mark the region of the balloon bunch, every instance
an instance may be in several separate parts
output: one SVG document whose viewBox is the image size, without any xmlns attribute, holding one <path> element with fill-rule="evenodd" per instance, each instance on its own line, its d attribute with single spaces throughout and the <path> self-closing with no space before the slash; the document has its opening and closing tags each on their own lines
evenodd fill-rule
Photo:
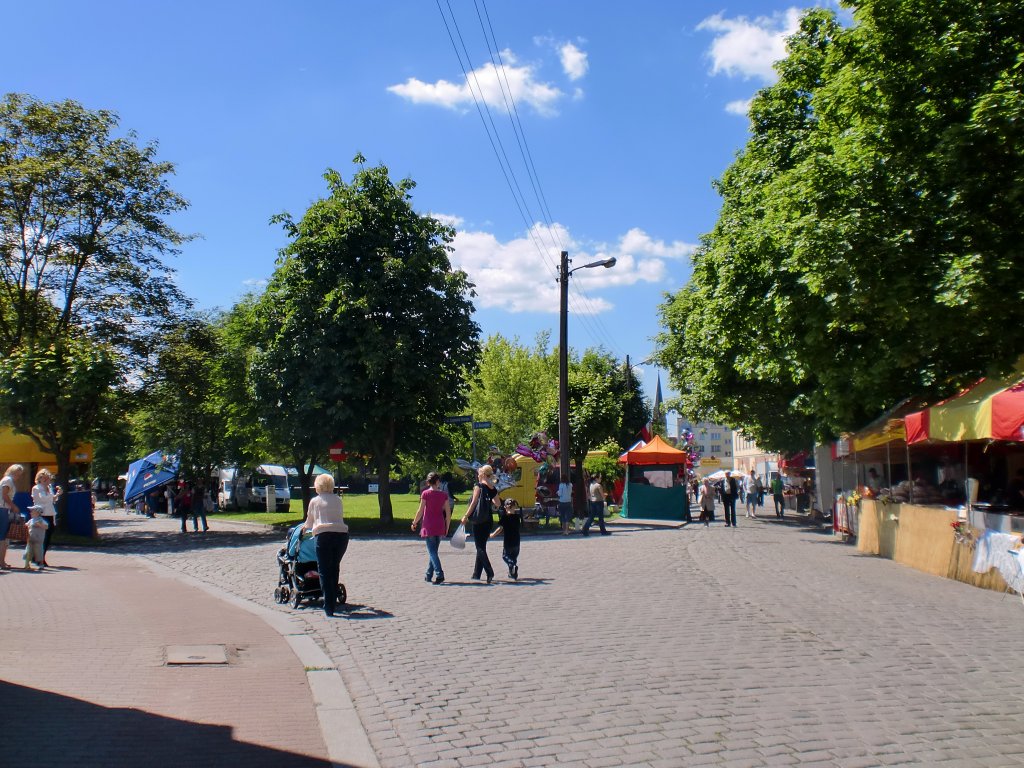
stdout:
<svg viewBox="0 0 1024 768">
<path fill-rule="evenodd" d="M 532 458 L 539 463 L 556 463 L 559 455 L 559 446 L 557 440 L 548 438 L 546 432 L 539 431 L 532 434 L 528 443 L 520 443 L 515 449 L 518 454 Z"/>
<path fill-rule="evenodd" d="M 698 444 L 696 442 L 694 434 L 688 429 L 684 429 L 680 436 L 677 448 L 687 453 L 686 466 L 688 470 L 693 468 L 695 464 L 699 461 L 701 454 Z"/>
</svg>

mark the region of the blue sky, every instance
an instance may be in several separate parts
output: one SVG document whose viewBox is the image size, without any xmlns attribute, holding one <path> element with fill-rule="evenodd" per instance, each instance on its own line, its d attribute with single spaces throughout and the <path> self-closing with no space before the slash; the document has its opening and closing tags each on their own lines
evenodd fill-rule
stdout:
<svg viewBox="0 0 1024 768">
<path fill-rule="evenodd" d="M 4 13 L 8 31 L 0 55 L 4 91 L 22 91 L 48 101 L 67 98 L 119 113 L 122 127 L 160 144 L 159 157 L 177 165 L 173 185 L 192 205 L 174 224 L 198 236 L 175 261 L 178 283 L 202 308 L 227 307 L 270 275 L 284 235 L 267 220 L 280 211 L 298 216 L 327 189 L 320 175 L 330 166 L 350 179 L 356 152 L 390 168 L 393 178 L 413 177 L 415 208 L 446 218 L 458 228 L 453 259 L 478 285 L 477 318 L 485 334 L 499 333 L 529 342 L 542 329 L 557 337 L 558 288 L 554 278 L 560 249 L 568 250 L 575 266 L 615 255 L 615 268 L 581 270 L 572 277 L 569 344 L 578 350 L 595 345 L 639 363 L 651 354 L 661 296 L 686 283 L 693 244 L 714 225 L 720 201 L 711 186 L 747 139 L 745 103 L 773 77 L 771 67 L 803 6 L 770 1 L 610 2 L 503 0 L 440 0 L 449 28 L 463 39 L 478 97 L 488 104 L 514 180 L 524 192 L 518 206 L 485 130 L 437 4 L 433 0 L 265 2 L 40 2 L 12 4 Z M 545 203 L 540 204 L 521 156 L 476 9 L 485 12 Z M 643 368 L 644 389 L 653 397 L 656 371 Z"/>
</svg>

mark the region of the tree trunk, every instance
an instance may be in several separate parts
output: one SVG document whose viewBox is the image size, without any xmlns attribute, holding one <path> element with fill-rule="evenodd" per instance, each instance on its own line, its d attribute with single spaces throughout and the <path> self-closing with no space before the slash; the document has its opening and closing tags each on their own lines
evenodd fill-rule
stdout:
<svg viewBox="0 0 1024 768">
<path fill-rule="evenodd" d="M 391 527 L 393 523 L 393 511 L 390 493 L 390 465 L 391 457 L 380 456 L 378 459 L 378 500 L 382 527 L 387 528 Z"/>
<path fill-rule="evenodd" d="M 57 483 L 62 490 L 61 494 L 56 503 L 57 511 L 57 529 L 66 533 L 68 529 L 68 515 L 69 485 L 71 464 L 69 450 L 64 450 L 54 453 L 57 460 Z"/>
<path fill-rule="evenodd" d="M 574 492 L 573 496 L 574 504 L 574 516 L 585 520 L 589 515 L 589 506 L 588 491 L 584 476 L 584 460 L 586 456 L 586 452 L 581 456 L 574 457 L 576 460 L 576 467 L 574 483 Z"/>
</svg>

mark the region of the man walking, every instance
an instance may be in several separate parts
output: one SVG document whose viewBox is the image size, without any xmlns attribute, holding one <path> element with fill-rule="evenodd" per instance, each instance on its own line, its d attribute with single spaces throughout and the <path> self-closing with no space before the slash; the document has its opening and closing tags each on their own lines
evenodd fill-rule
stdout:
<svg viewBox="0 0 1024 768">
<path fill-rule="evenodd" d="M 726 527 L 735 527 L 737 523 L 736 520 L 736 503 L 739 492 L 739 485 L 736 479 L 732 476 L 731 471 L 726 470 L 722 486 L 721 492 L 724 508 L 725 523 Z"/>
<path fill-rule="evenodd" d="M 780 519 L 784 519 L 784 497 L 783 493 L 784 485 L 780 475 L 776 475 L 771 481 L 771 488 L 776 516 Z"/>
<path fill-rule="evenodd" d="M 756 509 L 758 501 L 759 489 L 759 484 L 754 469 L 751 469 L 748 475 L 744 479 L 745 503 L 745 516 L 748 518 L 757 518 Z"/>
</svg>

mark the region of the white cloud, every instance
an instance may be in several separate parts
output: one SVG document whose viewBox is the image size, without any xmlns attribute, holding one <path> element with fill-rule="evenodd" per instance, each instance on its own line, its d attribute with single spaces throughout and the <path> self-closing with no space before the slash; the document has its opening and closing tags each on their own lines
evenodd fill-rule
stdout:
<svg viewBox="0 0 1024 768">
<path fill-rule="evenodd" d="M 713 74 L 723 73 L 731 77 L 758 78 L 768 83 L 775 81 L 776 75 L 772 67 L 773 63 L 785 57 L 785 40 L 797 30 L 801 11 L 793 7 L 769 17 L 748 18 L 744 16 L 728 19 L 720 13 L 704 19 L 696 29 L 710 31 L 716 34 L 709 51 Z"/>
<path fill-rule="evenodd" d="M 643 255 L 671 259 L 679 259 L 691 256 L 696 246 L 682 241 L 674 241 L 670 243 L 653 239 L 642 230 L 638 228 L 632 228 L 620 239 L 618 247 L 621 253 L 635 253 Z"/>
<path fill-rule="evenodd" d="M 743 117 L 748 115 L 752 103 L 752 99 L 747 99 L 743 100 L 736 100 L 728 102 L 725 107 L 725 112 Z"/>
<path fill-rule="evenodd" d="M 588 54 L 580 49 L 571 42 L 566 42 L 559 47 L 559 54 L 563 70 L 572 82 L 584 77 L 587 72 L 589 67 Z"/>
<path fill-rule="evenodd" d="M 694 247 L 677 241 L 669 244 L 651 238 L 640 229 L 631 229 L 612 246 L 589 247 L 574 241 L 564 226 L 555 225 L 554 233 L 537 224 L 529 235 L 501 243 L 492 233 L 459 231 L 453 243 L 452 266 L 465 270 L 478 290 L 477 304 L 482 308 L 499 308 L 513 313 L 528 312 L 558 313 L 559 289 L 556 279 L 559 251 L 563 248 L 571 252 L 574 266 L 614 257 L 618 260 L 613 268 L 580 269 L 572 275 L 572 281 L 584 293 L 582 297 L 575 291 L 570 294 L 573 312 L 577 314 L 597 314 L 614 308 L 611 301 L 594 295 L 604 289 L 629 286 L 639 282 L 658 283 L 668 278 L 664 259 L 684 257 Z"/>
<path fill-rule="evenodd" d="M 442 79 L 430 84 L 413 77 L 403 83 L 390 86 L 386 90 L 416 104 L 429 104 L 455 110 L 467 109 L 474 103 L 474 93 L 489 105 L 504 109 L 503 81 L 507 81 L 507 87 L 517 104 L 528 104 L 539 114 L 547 116 L 556 114 L 556 104 L 565 94 L 556 86 L 536 80 L 534 67 L 530 65 L 517 65 L 517 59 L 511 51 L 505 50 L 501 54 L 503 64 L 502 79 L 499 79 L 499 71 L 489 62 L 470 73 L 468 80 L 460 83 L 455 83 Z"/>
<path fill-rule="evenodd" d="M 438 213 L 431 213 L 430 216 L 435 219 L 448 226 L 455 228 L 461 227 L 465 220 L 460 216 Z"/>
</svg>

